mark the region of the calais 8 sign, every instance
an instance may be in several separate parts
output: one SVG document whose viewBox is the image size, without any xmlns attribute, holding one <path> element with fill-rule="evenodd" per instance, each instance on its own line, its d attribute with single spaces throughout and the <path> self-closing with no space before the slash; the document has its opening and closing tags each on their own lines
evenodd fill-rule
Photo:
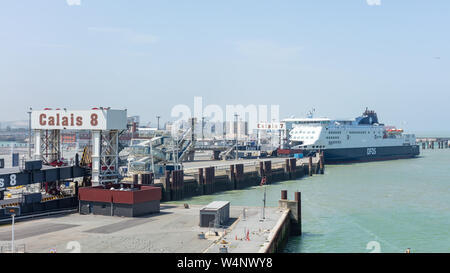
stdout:
<svg viewBox="0 0 450 273">
<path fill-rule="evenodd" d="M 258 123 L 257 125 L 257 129 L 260 130 L 284 130 L 285 128 L 284 123 Z"/>
<path fill-rule="evenodd" d="M 126 129 L 127 117 L 126 110 L 102 110 L 82 110 L 78 111 L 58 110 L 53 110 L 33 111 L 31 117 L 32 129 L 57 130 L 67 129 L 72 130 L 99 130 L 122 129 Z"/>
</svg>

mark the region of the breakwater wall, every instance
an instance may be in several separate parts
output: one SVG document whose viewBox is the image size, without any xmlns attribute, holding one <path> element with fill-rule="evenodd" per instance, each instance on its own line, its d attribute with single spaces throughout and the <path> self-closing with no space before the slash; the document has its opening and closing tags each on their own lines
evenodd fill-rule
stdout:
<svg viewBox="0 0 450 273">
<path fill-rule="evenodd" d="M 448 138 L 420 138 L 416 139 L 418 145 L 421 146 L 422 150 L 429 149 L 449 149 L 450 147 L 450 139 Z"/>
<path fill-rule="evenodd" d="M 160 179 L 154 181 L 154 185 L 162 188 L 162 201 L 176 201 L 195 196 L 215 194 L 214 193 L 246 188 L 254 186 L 260 185 L 263 179 L 266 185 L 283 181 L 295 179 L 316 174 L 323 174 L 325 166 L 322 155 L 303 159 L 286 158 L 284 162 L 274 164 L 271 160 L 258 161 L 251 165 L 237 164 L 230 163 L 230 165 L 211 167 L 207 167 L 185 170 L 166 171 L 165 176 Z M 145 177 L 143 181 L 149 181 Z"/>
</svg>

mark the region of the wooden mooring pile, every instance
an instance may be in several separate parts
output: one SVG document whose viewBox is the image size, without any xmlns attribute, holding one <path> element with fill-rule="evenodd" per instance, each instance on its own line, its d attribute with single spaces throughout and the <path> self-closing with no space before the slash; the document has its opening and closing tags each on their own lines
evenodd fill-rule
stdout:
<svg viewBox="0 0 450 273">
<path fill-rule="evenodd" d="M 152 174 L 141 174 L 141 179 L 138 179 L 136 175 L 133 178 L 133 183 L 149 183 L 162 187 L 162 201 L 175 201 L 190 197 L 202 195 L 209 195 L 214 193 L 246 188 L 254 186 L 260 185 L 264 177 L 265 184 L 269 185 L 273 183 L 295 179 L 316 174 L 324 174 L 325 162 L 322 154 L 316 157 L 312 157 L 301 159 L 287 158 L 282 162 L 274 163 L 270 160 L 266 160 L 256 161 L 251 164 L 237 164 L 230 161 L 230 165 L 226 165 L 171 171 L 166 171 L 164 177 L 159 179 L 154 179 Z"/>
<path fill-rule="evenodd" d="M 450 138 L 418 138 L 417 141 L 418 145 L 420 145 L 423 150 L 428 149 L 448 149 L 450 146 Z"/>
</svg>

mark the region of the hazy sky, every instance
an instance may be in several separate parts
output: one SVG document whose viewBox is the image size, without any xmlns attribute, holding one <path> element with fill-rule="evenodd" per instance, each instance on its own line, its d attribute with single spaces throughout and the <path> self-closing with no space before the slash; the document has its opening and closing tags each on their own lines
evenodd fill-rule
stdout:
<svg viewBox="0 0 450 273">
<path fill-rule="evenodd" d="M 219 104 L 225 108 L 225 104 L 279 104 L 281 117 L 303 116 L 314 107 L 318 116 L 339 117 L 353 117 L 361 113 L 366 106 L 377 111 L 382 121 L 412 130 L 445 130 L 450 118 L 450 34 L 450 1 L 446 0 L 328 0 L 294 1 L 230 0 L 153 1 L 147 0 L 11 0 L 2 2 L 0 9 L 0 91 L 1 97 L 0 120 L 5 121 L 27 119 L 26 108 L 60 107 L 83 109 L 99 106 L 128 109 L 130 115 L 139 114 L 143 120 L 155 122 L 158 113 L 165 122 L 169 117 L 171 108 L 177 104 L 193 105 L 194 96 L 202 96 L 205 104 Z"/>
</svg>

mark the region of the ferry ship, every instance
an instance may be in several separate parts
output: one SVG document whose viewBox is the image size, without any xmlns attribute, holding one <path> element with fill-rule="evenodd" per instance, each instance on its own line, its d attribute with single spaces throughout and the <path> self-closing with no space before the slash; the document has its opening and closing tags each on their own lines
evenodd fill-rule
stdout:
<svg viewBox="0 0 450 273">
<path fill-rule="evenodd" d="M 325 161 L 330 164 L 373 161 L 410 158 L 419 156 L 420 150 L 416 142 L 415 134 L 404 134 L 403 130 L 392 126 L 386 126 L 378 121 L 377 114 L 373 111 L 366 110 L 362 116 L 348 120 L 334 120 L 326 118 L 314 118 L 312 116 L 302 119 L 290 119 L 284 120 L 286 127 L 289 131 L 289 139 L 292 148 L 302 150 L 304 155 L 307 155 L 323 151 Z"/>
</svg>

